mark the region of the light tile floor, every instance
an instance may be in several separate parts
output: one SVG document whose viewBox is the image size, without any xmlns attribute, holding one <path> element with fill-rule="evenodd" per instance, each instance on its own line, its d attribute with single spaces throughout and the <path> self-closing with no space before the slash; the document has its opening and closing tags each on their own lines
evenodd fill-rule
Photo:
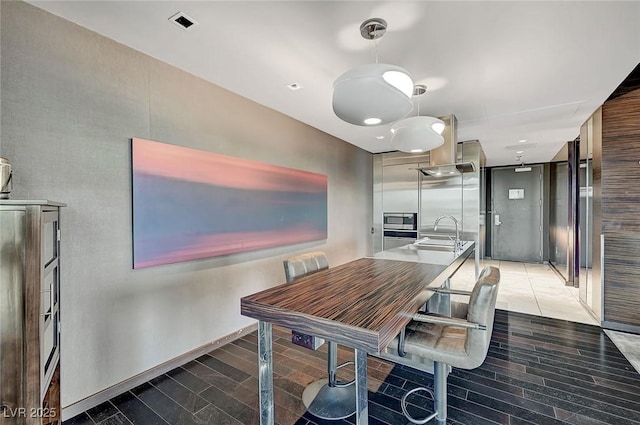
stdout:
<svg viewBox="0 0 640 425">
<path fill-rule="evenodd" d="M 501 280 L 496 307 L 501 309 L 595 325 L 600 325 L 587 311 L 579 301 L 577 288 L 567 287 L 549 265 L 504 261 L 486 260 L 483 266 L 492 265 L 498 267 L 501 272 Z M 475 282 L 475 272 L 473 263 L 465 263 L 452 280 L 452 288 L 471 290 Z"/>
<path fill-rule="evenodd" d="M 636 370 L 640 373 L 640 335 L 610 330 L 605 330 L 605 332 Z"/>
<path fill-rule="evenodd" d="M 578 288 L 568 287 L 560 277 L 546 264 L 538 264 L 491 260 L 486 260 L 482 266 L 494 265 L 501 270 L 501 281 L 496 306 L 500 309 L 600 326 L 598 322 L 592 317 L 582 305 L 579 300 Z M 640 373 L 640 335 L 608 330 L 604 330 L 606 333 L 635 369 Z M 475 267 L 473 262 L 466 262 L 451 280 L 451 288 L 471 290 L 475 282 Z M 460 301 L 465 301 L 465 297 L 453 297 Z"/>
</svg>

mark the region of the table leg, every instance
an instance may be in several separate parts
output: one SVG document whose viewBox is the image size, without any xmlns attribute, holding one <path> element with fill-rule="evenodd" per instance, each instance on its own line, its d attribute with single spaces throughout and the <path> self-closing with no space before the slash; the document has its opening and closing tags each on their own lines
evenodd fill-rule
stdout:
<svg viewBox="0 0 640 425">
<path fill-rule="evenodd" d="M 258 321 L 258 335 L 259 389 L 260 415 L 260 425 L 274 425 L 274 403 L 273 380 L 273 366 L 272 343 L 272 326 L 270 322 Z"/>
<path fill-rule="evenodd" d="M 356 425 L 368 425 L 368 404 L 367 381 L 367 352 L 356 348 L 355 353 L 355 358 L 356 380 L 355 384 L 356 388 Z"/>
<path fill-rule="evenodd" d="M 451 317 L 452 312 L 451 309 L 451 294 L 445 293 L 447 294 L 440 294 L 443 296 L 444 302 L 444 311 L 437 312 L 446 316 Z M 450 278 L 447 278 L 444 283 L 444 287 L 447 289 L 451 289 L 451 285 Z"/>
</svg>

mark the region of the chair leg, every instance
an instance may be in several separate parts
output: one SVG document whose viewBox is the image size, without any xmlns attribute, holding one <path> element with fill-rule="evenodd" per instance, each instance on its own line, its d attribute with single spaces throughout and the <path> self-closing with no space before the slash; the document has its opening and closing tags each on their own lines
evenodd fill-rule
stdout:
<svg viewBox="0 0 640 425">
<path fill-rule="evenodd" d="M 423 425 L 435 419 L 436 425 L 445 425 L 447 418 L 447 379 L 449 371 L 449 364 L 438 362 L 433 362 L 434 389 L 433 393 L 429 388 L 421 387 L 415 388 L 409 391 L 402 397 L 401 402 L 402 412 L 411 424 Z M 433 407 L 434 413 L 422 419 L 417 419 L 411 416 L 407 409 L 407 400 L 410 395 L 420 391 L 426 391 L 433 397 L 434 403 Z"/>
<path fill-rule="evenodd" d="M 436 423 L 439 425 L 443 425 L 446 423 L 447 415 L 447 385 L 448 365 L 441 362 L 434 362 L 434 409 L 436 413 Z"/>
<path fill-rule="evenodd" d="M 346 382 L 339 382 L 337 378 L 337 372 L 339 368 L 352 362 L 348 362 L 339 366 L 337 364 L 337 344 L 331 341 L 327 341 L 328 352 L 327 363 L 328 379 L 323 379 L 314 382 L 306 387 L 302 395 L 303 402 L 311 414 L 323 419 L 332 420 L 342 419 L 354 414 L 356 410 L 356 395 L 354 381 Z"/>
<path fill-rule="evenodd" d="M 335 388 L 337 380 L 337 344 L 331 341 L 328 341 L 328 359 L 327 363 L 328 373 L 328 378 L 329 380 L 328 385 Z"/>
</svg>

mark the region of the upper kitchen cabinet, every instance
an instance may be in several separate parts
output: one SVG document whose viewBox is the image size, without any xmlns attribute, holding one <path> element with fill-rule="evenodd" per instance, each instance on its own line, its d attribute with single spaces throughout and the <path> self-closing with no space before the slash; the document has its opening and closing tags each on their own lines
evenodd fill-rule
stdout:
<svg viewBox="0 0 640 425">
<path fill-rule="evenodd" d="M 383 154 L 382 163 L 382 212 L 395 212 L 418 213 L 418 174 L 417 170 L 420 160 L 425 161 L 427 157 L 420 154 L 420 158 L 416 157 L 411 157 L 410 154 L 401 154 L 390 153 Z"/>
</svg>

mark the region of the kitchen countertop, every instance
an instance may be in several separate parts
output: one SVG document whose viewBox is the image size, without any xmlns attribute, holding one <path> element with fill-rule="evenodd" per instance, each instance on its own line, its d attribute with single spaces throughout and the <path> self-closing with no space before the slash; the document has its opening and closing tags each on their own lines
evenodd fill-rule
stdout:
<svg viewBox="0 0 640 425">
<path fill-rule="evenodd" d="M 445 265 L 451 264 L 457 257 L 466 253 L 475 246 L 473 241 L 463 241 L 462 249 L 457 253 L 450 251 L 445 251 L 426 249 L 417 249 L 411 244 L 383 251 L 372 255 L 370 258 L 383 259 L 412 262 L 428 264 Z"/>
</svg>

